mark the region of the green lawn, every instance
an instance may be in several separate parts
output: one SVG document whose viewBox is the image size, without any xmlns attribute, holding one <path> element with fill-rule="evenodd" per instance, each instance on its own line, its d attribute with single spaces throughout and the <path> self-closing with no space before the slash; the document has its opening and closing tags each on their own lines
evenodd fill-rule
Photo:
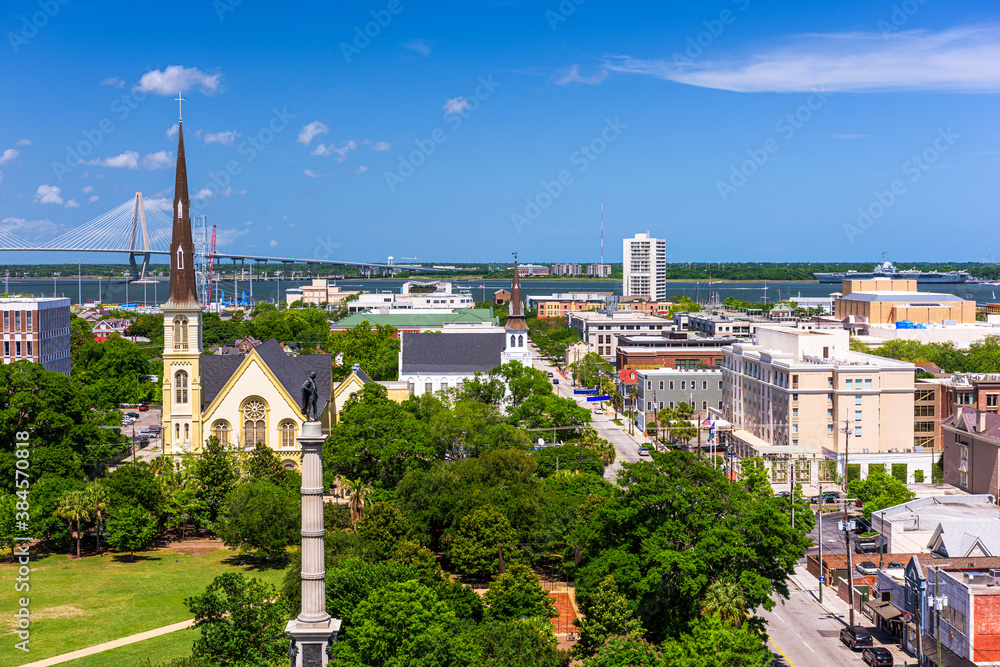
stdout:
<svg viewBox="0 0 1000 667">
<path fill-rule="evenodd" d="M 199 631 L 192 629 L 185 629 L 119 648 L 64 663 L 64 667 L 138 667 L 147 657 L 154 665 L 171 659 L 190 656 L 193 641 L 197 638 Z"/>
<path fill-rule="evenodd" d="M 0 652 L 0 667 L 11 667 L 171 624 L 191 617 L 183 602 L 185 598 L 202 592 L 216 575 L 237 570 L 279 586 L 283 576 L 280 570 L 257 570 L 239 565 L 239 557 L 233 558 L 234 552 L 224 549 L 213 549 L 205 553 L 185 554 L 183 544 L 174 548 L 148 552 L 135 563 L 127 563 L 118 556 L 88 557 L 77 561 L 64 555 L 48 556 L 32 563 L 29 593 L 17 593 L 12 585 L 0 588 L 0 608 L 12 610 L 20 597 L 27 595 L 32 616 L 30 652 L 27 656 L 19 651 L 7 650 Z M 168 646 L 175 649 L 182 636 L 189 650 L 194 637 L 192 631 L 179 631 L 171 635 L 144 642 L 118 652 L 139 650 L 138 646 Z M 8 621 L 0 630 L 0 644 L 11 647 L 16 640 Z M 0 567 L 0 580 L 14 582 L 17 565 L 3 563 Z M 156 660 L 158 655 L 144 651 L 136 654 Z M 163 658 L 176 657 L 172 651 Z"/>
</svg>

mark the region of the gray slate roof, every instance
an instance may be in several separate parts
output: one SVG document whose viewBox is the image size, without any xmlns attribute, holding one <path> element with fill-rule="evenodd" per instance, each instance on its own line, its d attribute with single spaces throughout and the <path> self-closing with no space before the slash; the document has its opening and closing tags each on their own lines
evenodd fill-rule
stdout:
<svg viewBox="0 0 1000 667">
<path fill-rule="evenodd" d="M 1000 555 L 1000 533 L 998 529 L 1000 525 L 1000 520 L 995 519 L 977 522 L 947 521 L 939 523 L 938 530 L 928 546 L 934 542 L 938 536 L 942 540 L 947 557 L 960 558 L 968 556 L 970 551 L 978 542 L 989 556 L 995 556 Z"/>
<path fill-rule="evenodd" d="M 501 355 L 505 346 L 505 333 L 425 333 L 401 332 L 401 373 L 464 373 L 487 372 L 501 364 Z"/>
<path fill-rule="evenodd" d="M 980 434 L 993 439 L 1000 440 L 1000 415 L 995 413 L 987 412 L 985 416 L 985 431 L 979 431 L 977 421 L 978 417 L 976 408 L 971 406 L 962 407 L 961 419 L 956 423 L 956 415 L 953 413 L 942 421 L 942 425 L 951 426 L 967 432 L 971 434 Z"/>
<path fill-rule="evenodd" d="M 330 402 L 331 390 L 332 356 L 328 354 L 320 354 L 288 356 L 276 339 L 272 338 L 253 349 L 298 404 L 301 397 L 301 386 L 312 371 L 317 371 L 316 383 L 319 396 L 318 405 L 320 412 Z M 245 357 L 234 355 L 205 355 L 203 359 L 203 401 L 206 406 L 215 398 L 236 371 Z"/>
</svg>

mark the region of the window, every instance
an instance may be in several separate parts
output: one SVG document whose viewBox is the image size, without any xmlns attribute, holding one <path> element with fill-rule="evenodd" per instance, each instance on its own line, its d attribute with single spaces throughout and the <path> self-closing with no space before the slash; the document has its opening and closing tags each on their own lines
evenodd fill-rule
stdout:
<svg viewBox="0 0 1000 667">
<path fill-rule="evenodd" d="M 792 375 L 792 388 L 797 390 L 798 386 L 798 377 L 800 377 L 796 374 L 797 375 Z"/>
<path fill-rule="evenodd" d="M 10 311 L 4 311 L 3 318 L 3 327 L 5 331 L 10 329 Z"/>
<path fill-rule="evenodd" d="M 180 442 L 180 431 L 181 427 L 179 422 L 175 424 L 175 428 L 176 440 Z"/>
<path fill-rule="evenodd" d="M 870 379 L 865 379 L 864 382 L 864 389 L 867 390 L 871 390 L 872 388 L 872 380 Z"/>
<path fill-rule="evenodd" d="M 446 381 L 442 381 L 441 384 L 441 391 L 447 391 L 448 389 L 448 382 Z"/>
<path fill-rule="evenodd" d="M 664 383 L 661 379 L 661 381 L 659 381 L 659 390 L 663 390 L 664 388 Z"/>
<path fill-rule="evenodd" d="M 862 411 L 860 410 L 856 410 L 855 413 L 855 421 L 861 421 L 862 419 Z"/>
<path fill-rule="evenodd" d="M 652 390 L 652 383 L 651 381 L 647 381 L 647 387 L 646 385 L 647 390 Z"/>
<path fill-rule="evenodd" d="M 175 375 L 175 402 L 178 404 L 184 404 L 188 403 L 188 375 L 186 371 L 178 371 Z"/>
<path fill-rule="evenodd" d="M 846 379 L 845 381 L 845 385 L 847 390 L 853 389 L 853 380 L 851 379 Z"/>
<path fill-rule="evenodd" d="M 281 440 L 281 448 L 295 448 L 296 444 L 295 440 L 296 432 L 295 422 L 289 420 L 285 420 L 279 425 L 279 429 Z"/>
<path fill-rule="evenodd" d="M 33 356 L 33 344 L 31 340 L 30 340 L 28 341 L 27 342 L 27 357 L 30 358 Z"/>
<path fill-rule="evenodd" d="M 855 434 L 854 432 L 855 437 L 862 437 L 862 427 L 860 426 L 855 426 Z"/>
<path fill-rule="evenodd" d="M 191 440 L 190 439 L 190 424 L 185 422 L 184 427 L 184 437 L 185 441 Z"/>
<path fill-rule="evenodd" d="M 669 404 L 670 409 L 674 409 L 675 405 L 673 401 L 670 401 Z M 662 401 L 660 404 L 660 409 L 663 409 L 664 405 Z"/>
<path fill-rule="evenodd" d="M 834 432 L 834 425 L 832 424 L 828 424 L 827 427 L 827 434 L 833 434 Z"/>
<path fill-rule="evenodd" d="M 683 390 L 687 389 L 686 388 L 686 381 L 681 381 L 680 385 L 680 389 Z"/>
<path fill-rule="evenodd" d="M 827 418 L 829 419 L 833 419 L 833 409 L 828 409 L 827 412 Z"/>
<path fill-rule="evenodd" d="M 524 345 L 524 339 L 523 335 L 519 335 L 518 338 L 518 347 L 523 347 Z"/>
<path fill-rule="evenodd" d="M 646 406 L 646 410 L 647 412 L 652 411 L 652 403 L 653 402 L 647 401 Z"/>
<path fill-rule="evenodd" d="M 223 445 L 228 445 L 230 442 L 230 425 L 225 421 L 217 421 L 213 427 L 212 433 L 219 441 Z"/>
<path fill-rule="evenodd" d="M 723 381 L 721 380 L 719 380 L 718 385 L 718 389 L 721 390 L 723 389 Z"/>
<path fill-rule="evenodd" d="M 516 343 L 516 336 L 512 334 L 510 338 L 510 347 L 514 347 Z"/>
<path fill-rule="evenodd" d="M 15 358 L 21 358 L 22 354 L 21 347 L 21 342 L 16 340 L 15 345 Z"/>
<path fill-rule="evenodd" d="M 407 384 L 408 392 L 409 396 L 411 396 L 411 397 L 415 395 L 415 385 L 413 381 L 409 380 Z"/>
<path fill-rule="evenodd" d="M 26 327 L 28 331 L 32 331 L 33 316 L 33 312 L 29 311 L 26 314 Z"/>
<path fill-rule="evenodd" d="M 702 401 L 702 411 L 707 410 L 707 401 Z"/>
<path fill-rule="evenodd" d="M 931 405 L 915 405 L 914 415 L 920 417 L 931 417 L 935 416 L 935 406 Z M 989 395 L 987 398 L 989 399 Z"/>
<path fill-rule="evenodd" d="M 174 350 L 188 350 L 188 319 L 183 316 L 179 316 L 174 319 L 173 326 Z"/>
<path fill-rule="evenodd" d="M 431 381 L 427 381 L 425 384 L 425 393 L 429 394 L 433 393 L 433 385 Z"/>
<path fill-rule="evenodd" d="M 793 393 L 792 395 L 792 399 L 790 399 L 794 402 L 796 402 L 799 400 L 799 396 L 798 393 Z"/>
<path fill-rule="evenodd" d="M 828 388 L 833 388 L 834 384 L 833 378 L 831 377 L 829 377 L 827 378 L 828 382 Z"/>
<path fill-rule="evenodd" d="M 669 381 L 669 388 L 670 390 L 674 390 L 674 381 Z"/>
<path fill-rule="evenodd" d="M 855 395 L 855 406 L 861 406 L 862 404 L 862 396 L 860 395 Z"/>
<path fill-rule="evenodd" d="M 4 357 L 10 358 L 10 342 L 5 341 L 4 344 Z"/>
<path fill-rule="evenodd" d="M 792 411 L 792 417 L 794 418 L 798 418 L 798 408 L 793 408 Z"/>
<path fill-rule="evenodd" d="M 995 408 L 998 407 L 998 398 L 1000 395 L 996 394 L 987 394 L 986 397 L 986 406 Z"/>
<path fill-rule="evenodd" d="M 702 388 L 703 390 L 707 390 L 708 381 L 702 381 Z"/>
<path fill-rule="evenodd" d="M 244 404 L 243 411 L 243 443 L 244 447 L 251 447 L 258 443 L 266 444 L 266 430 L 265 425 L 266 411 L 266 407 L 262 400 L 258 399 L 251 399 Z"/>
<path fill-rule="evenodd" d="M 918 421 L 914 423 L 914 431 L 918 433 L 930 433 L 934 432 L 935 428 L 935 422 L 928 422 Z"/>
<path fill-rule="evenodd" d="M 792 429 L 791 431 L 793 434 L 797 434 L 798 432 L 798 424 L 792 424 Z"/>
<path fill-rule="evenodd" d="M 20 311 L 15 311 L 15 331 L 21 331 L 21 315 Z"/>
</svg>

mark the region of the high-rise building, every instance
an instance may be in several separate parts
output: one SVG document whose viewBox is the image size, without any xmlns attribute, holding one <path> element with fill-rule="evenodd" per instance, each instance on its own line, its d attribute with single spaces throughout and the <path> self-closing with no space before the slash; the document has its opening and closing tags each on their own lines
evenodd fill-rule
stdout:
<svg viewBox="0 0 1000 667">
<path fill-rule="evenodd" d="M 609 277 L 611 274 L 611 264 L 597 263 L 599 264 L 590 264 L 586 266 L 586 271 L 587 275 L 599 277 Z"/>
<path fill-rule="evenodd" d="M 644 297 L 654 300 L 664 300 L 666 296 L 666 239 L 655 239 L 647 232 L 623 240 L 623 297 L 636 296 Z"/>
<path fill-rule="evenodd" d="M 68 298 L 45 298 L 12 297 L 0 299 L 0 311 L 2 315 L 3 356 L 2 362 L 6 364 L 21 360 L 27 360 L 42 364 L 47 370 L 70 374 L 70 303 Z"/>
</svg>

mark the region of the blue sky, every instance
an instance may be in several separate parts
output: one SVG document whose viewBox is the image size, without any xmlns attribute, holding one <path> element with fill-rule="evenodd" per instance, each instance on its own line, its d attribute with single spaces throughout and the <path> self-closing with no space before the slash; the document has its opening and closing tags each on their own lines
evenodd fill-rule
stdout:
<svg viewBox="0 0 1000 667">
<path fill-rule="evenodd" d="M 751 0 L 653 3 L 568 0 L 459 3 L 406 0 L 342 3 L 259 3 L 235 0 L 158 3 L 7 0 L 3 6 L 0 80 L 7 95 L 0 132 L 0 229 L 42 243 L 115 207 L 140 190 L 152 208 L 172 198 L 177 90 L 183 88 L 186 148 L 191 191 L 226 252 L 368 261 L 417 256 L 426 261 L 506 261 L 516 249 L 524 261 L 596 261 L 599 256 L 600 199 L 604 196 L 606 260 L 621 261 L 621 239 L 643 230 L 668 239 L 669 261 L 872 261 L 880 259 L 984 261 L 990 217 L 1000 249 L 1000 103 L 1000 9 L 995 2 L 955 0 L 815 3 Z"/>
</svg>

